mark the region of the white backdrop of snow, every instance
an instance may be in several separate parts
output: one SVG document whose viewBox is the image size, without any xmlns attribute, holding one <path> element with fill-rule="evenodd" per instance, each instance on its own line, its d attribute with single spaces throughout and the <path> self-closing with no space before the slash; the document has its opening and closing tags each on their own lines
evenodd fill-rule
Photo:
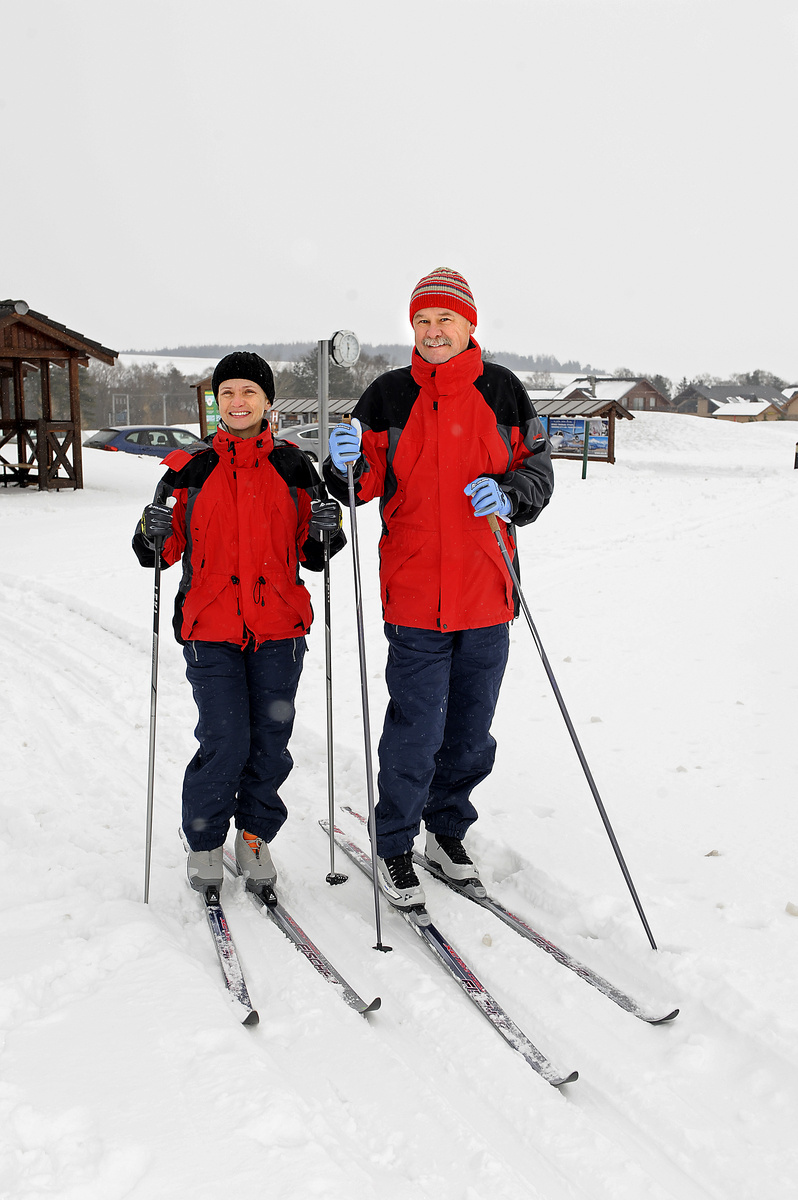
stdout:
<svg viewBox="0 0 798 1200">
<path fill-rule="evenodd" d="M 520 538 L 525 592 L 660 947 L 650 951 L 524 623 L 513 625 L 511 658 L 494 727 L 499 744 L 496 770 L 475 796 L 482 815 L 469 840 L 490 891 L 579 958 L 655 1007 L 681 1006 L 676 1023 L 654 1029 L 636 1021 L 509 930 L 430 880 L 427 898 L 435 919 L 533 1041 L 581 1079 L 560 1093 L 546 1085 L 497 1037 L 396 915 L 383 914 L 391 955 L 374 953 L 371 887 L 354 869 L 345 887 L 327 887 L 328 848 L 316 822 L 326 811 L 323 620 L 311 634 L 292 747 L 296 767 L 284 790 L 291 818 L 273 845 L 284 901 L 362 995 L 382 994 L 384 1008 L 366 1022 L 346 1007 L 232 883 L 223 897 L 262 1024 L 245 1030 L 231 1016 L 203 915 L 184 881 L 184 855 L 177 836 L 182 769 L 193 751 L 194 708 L 167 620 L 178 571 L 164 575 L 152 903 L 142 906 L 152 584 L 129 550 L 132 528 L 161 471 L 159 462 L 85 451 L 86 490 L 56 495 L 10 488 L 0 494 L 4 562 L 0 575 L 5 725 L 0 837 L 7 904 L 0 971 L 0 1195 L 28 1200 L 145 1200 L 250 1195 L 401 1200 L 690 1200 L 794 1197 L 798 1046 L 796 878 L 796 489 L 793 450 L 798 425 L 737 425 L 644 413 L 620 428 L 616 467 L 559 462 L 552 506 Z M 337 789 L 340 803 L 366 804 L 349 550 L 333 565 Z M 378 732 L 385 699 L 375 548 L 379 518 L 374 505 L 360 511 L 372 721 Z M 324 613 L 320 578 L 309 577 L 316 613 Z"/>
</svg>

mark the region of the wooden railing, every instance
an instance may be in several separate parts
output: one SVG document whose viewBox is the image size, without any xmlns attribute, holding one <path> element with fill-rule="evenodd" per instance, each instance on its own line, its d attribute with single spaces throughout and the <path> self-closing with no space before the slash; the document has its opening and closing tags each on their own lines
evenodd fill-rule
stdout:
<svg viewBox="0 0 798 1200">
<path fill-rule="evenodd" d="M 40 490 L 67 488 L 76 489 L 79 485 L 77 468 L 74 461 L 75 453 L 75 424 L 67 421 L 21 420 L 0 420 L 0 460 L 11 466 L 20 465 L 27 470 L 28 482 L 37 484 Z"/>
</svg>

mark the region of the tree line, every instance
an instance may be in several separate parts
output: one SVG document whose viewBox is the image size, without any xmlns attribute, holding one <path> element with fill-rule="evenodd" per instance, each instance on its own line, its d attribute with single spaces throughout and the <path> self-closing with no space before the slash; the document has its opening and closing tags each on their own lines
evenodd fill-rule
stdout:
<svg viewBox="0 0 798 1200">
<path fill-rule="evenodd" d="M 148 354 L 166 357 L 198 357 L 219 358 L 236 350 L 244 350 L 257 353 L 270 362 L 295 363 L 316 351 L 316 343 L 306 342 L 291 342 L 237 345 L 203 344 L 187 346 L 181 345 L 150 350 L 129 350 L 124 353 Z M 525 355 L 501 351 L 485 351 L 483 356 L 516 371 L 583 374 L 597 370 L 589 364 L 582 364 L 575 360 L 560 361 L 552 354 Z M 373 359 L 384 358 L 390 367 L 408 365 L 413 347 L 409 344 L 395 343 L 367 344 L 361 346 L 362 357 Z"/>
<path fill-rule="evenodd" d="M 88 368 L 80 368 L 81 415 L 83 427 L 88 429 L 117 424 L 197 424 L 198 418 L 195 385 L 203 377 L 183 373 L 174 366 L 165 371 L 151 364 L 129 365 L 118 363 L 112 367 L 93 360 Z M 674 385 L 670 379 L 660 374 L 634 371 L 621 366 L 612 373 L 617 377 L 647 378 L 663 395 L 672 399 L 692 385 L 710 386 L 732 382 L 741 386 L 769 384 L 783 391 L 787 382 L 771 372 L 761 369 L 737 374 L 726 380 L 706 374 L 689 379 L 685 377 Z M 334 399 L 357 399 L 373 379 L 397 364 L 388 352 L 363 353 L 355 367 L 345 368 L 329 363 L 330 396 Z M 317 352 L 316 345 L 292 343 L 293 353 L 303 344 L 306 350 L 283 368 L 273 357 L 277 398 L 315 398 L 317 394 Z M 54 367 L 51 372 L 51 388 L 53 420 L 66 420 L 69 415 L 68 377 L 65 370 Z M 25 386 L 28 413 L 35 414 L 40 394 L 37 372 L 29 372 Z M 555 386 L 551 373 L 541 368 L 533 372 L 529 385 L 537 387 Z M 576 364 L 558 364 L 558 368 L 575 366 L 574 375 L 590 372 Z M 485 351 L 484 358 L 501 363 L 504 356 Z M 395 347 L 406 352 L 401 362 L 409 362 L 410 347 Z M 180 347 L 195 352 L 211 347 Z M 526 356 L 526 361 L 542 362 L 541 357 Z M 510 369 L 531 370 L 516 364 Z M 256 352 L 274 347 L 262 345 Z M 394 349 L 386 344 L 381 351 Z M 215 347 L 220 350 L 228 351 L 229 347 Z"/>
</svg>

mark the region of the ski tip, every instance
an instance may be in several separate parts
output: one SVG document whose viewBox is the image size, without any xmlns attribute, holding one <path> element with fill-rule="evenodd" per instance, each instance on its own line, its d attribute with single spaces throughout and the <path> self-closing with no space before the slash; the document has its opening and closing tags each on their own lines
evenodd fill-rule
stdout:
<svg viewBox="0 0 798 1200">
<path fill-rule="evenodd" d="M 378 996 L 369 1004 L 359 1010 L 361 1015 L 365 1016 L 380 1009 L 381 1007 L 381 998 Z"/>
<path fill-rule="evenodd" d="M 568 1076 L 558 1079 L 549 1081 L 553 1086 L 558 1088 L 575 1081 L 579 1078 L 579 1074 L 578 1070 L 574 1070 Z"/>
<path fill-rule="evenodd" d="M 252 1027 L 259 1025 L 259 1015 L 256 1009 L 251 1009 L 243 1019 L 241 1023 L 245 1026 Z"/>
<path fill-rule="evenodd" d="M 659 1018 L 649 1018 L 648 1023 L 652 1025 L 661 1025 L 673 1021 L 679 1014 L 680 1010 L 677 1008 L 668 1014 Z"/>
</svg>

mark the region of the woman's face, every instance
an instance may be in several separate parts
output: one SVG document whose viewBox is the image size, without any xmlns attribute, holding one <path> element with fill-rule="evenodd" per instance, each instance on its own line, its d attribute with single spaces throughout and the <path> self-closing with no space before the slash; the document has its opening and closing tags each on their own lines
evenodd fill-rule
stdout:
<svg viewBox="0 0 798 1200">
<path fill-rule="evenodd" d="M 270 405 L 265 393 L 261 387 L 252 381 L 245 379 L 232 379 L 223 381 L 219 388 L 217 401 L 221 418 L 229 431 L 243 438 L 255 436 L 261 432 L 262 420 Z"/>
</svg>

